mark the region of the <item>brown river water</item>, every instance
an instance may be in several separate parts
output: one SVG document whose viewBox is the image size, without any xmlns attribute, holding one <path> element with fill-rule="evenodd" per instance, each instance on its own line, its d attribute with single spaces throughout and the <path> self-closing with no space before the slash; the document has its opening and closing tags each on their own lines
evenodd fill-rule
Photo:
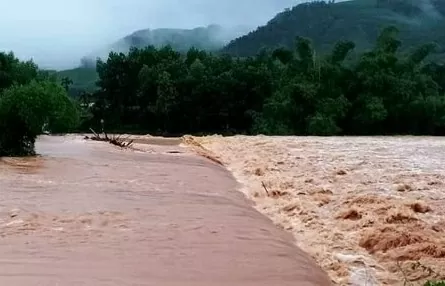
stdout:
<svg viewBox="0 0 445 286">
<path fill-rule="evenodd" d="M 0 159 L 0 285 L 207 285 L 308 285 L 330 285 L 330 280 L 309 256 L 296 247 L 292 236 L 277 227 L 268 219 L 255 210 L 238 190 L 238 185 L 230 173 L 217 164 L 196 155 L 187 149 L 179 146 L 150 146 L 149 152 L 125 151 L 104 143 L 84 141 L 81 137 L 70 136 L 66 137 L 41 137 L 36 146 L 41 157 L 24 159 Z"/>
</svg>

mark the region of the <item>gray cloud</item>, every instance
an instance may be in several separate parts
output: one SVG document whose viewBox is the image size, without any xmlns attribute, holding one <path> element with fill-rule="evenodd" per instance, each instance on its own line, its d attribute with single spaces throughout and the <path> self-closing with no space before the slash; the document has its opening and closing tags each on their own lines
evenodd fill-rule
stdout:
<svg viewBox="0 0 445 286">
<path fill-rule="evenodd" d="M 152 28 L 192 28 L 198 26 L 205 26 L 213 23 L 228 27 L 240 25 L 258 26 L 264 24 L 277 13 L 290 6 L 299 2 L 295 0 L 148 0 L 77 0 L 73 1 L 45 0 L 36 1 L 30 0 L 14 0 L 2 6 L 2 14 L 0 18 L 0 51 L 14 51 L 19 58 L 26 59 L 33 58 L 41 67 L 61 69 L 71 67 L 78 64 L 80 58 L 91 51 L 113 42 L 119 38 L 139 29 Z"/>
</svg>

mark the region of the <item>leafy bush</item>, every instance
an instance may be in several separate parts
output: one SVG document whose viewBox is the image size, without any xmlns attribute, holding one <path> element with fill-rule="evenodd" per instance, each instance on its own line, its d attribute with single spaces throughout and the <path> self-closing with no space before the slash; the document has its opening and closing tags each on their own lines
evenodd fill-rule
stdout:
<svg viewBox="0 0 445 286">
<path fill-rule="evenodd" d="M 24 85 L 14 85 L 4 90 L 0 96 L 0 156 L 21 156 L 34 154 L 34 145 L 36 137 L 41 134 L 43 125 L 48 124 L 49 128 L 59 131 L 65 131 L 75 127 L 78 122 L 78 113 L 74 105 L 68 97 L 65 90 L 59 85 L 53 82 L 45 81 L 40 82 L 32 81 Z"/>
</svg>

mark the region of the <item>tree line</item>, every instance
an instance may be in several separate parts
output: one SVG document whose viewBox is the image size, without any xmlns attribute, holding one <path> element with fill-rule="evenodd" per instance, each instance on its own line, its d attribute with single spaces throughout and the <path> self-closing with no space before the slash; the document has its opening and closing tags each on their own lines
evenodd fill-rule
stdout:
<svg viewBox="0 0 445 286">
<path fill-rule="evenodd" d="M 185 55 L 168 46 L 158 49 L 152 46 L 141 49 L 132 49 L 127 53 L 110 53 L 106 61 L 98 60 L 96 65 L 98 76 L 97 91 L 90 93 L 85 92 L 75 100 L 67 96 L 70 80 L 61 80 L 52 73 L 42 71 L 31 61 L 21 62 L 11 53 L 0 53 L 0 156 L 33 154 L 36 137 L 46 129 L 53 133 L 94 130 L 101 130 L 103 121 L 106 130 L 113 132 L 140 132 L 160 135 L 203 134 L 215 133 L 227 134 L 312 135 L 353 135 L 420 134 L 445 135 L 445 65 L 429 61 L 429 55 L 435 50 L 435 45 L 427 43 L 407 53 L 398 52 L 401 47 L 395 27 L 388 27 L 381 32 L 373 48 L 357 56 L 349 57 L 356 45 L 348 41 L 339 41 L 328 55 L 319 57 L 307 38 L 297 38 L 293 49 L 281 48 L 271 51 L 264 50 L 255 57 L 238 58 L 191 48 Z"/>
<path fill-rule="evenodd" d="M 143 49 L 131 49 L 127 54 L 111 53 L 106 61 L 97 61 L 97 70 L 99 77 L 97 92 L 83 96 L 83 100 L 90 105 L 90 117 L 84 121 L 83 127 L 95 126 L 103 118 L 108 129 L 124 131 L 140 131 L 168 135 L 212 133 L 232 134 L 325 135 L 429 134 L 440 135 L 445 134 L 445 65 L 427 61 L 429 56 L 434 50 L 436 45 L 427 43 L 407 53 L 400 53 L 401 43 L 397 37 L 398 31 L 394 26 L 382 30 L 373 49 L 353 57 L 348 57 L 355 47 L 354 42 L 340 41 L 327 56 L 318 56 L 307 38 L 297 38 L 294 49 L 279 48 L 273 51 L 264 50 L 255 57 L 237 58 L 226 55 L 218 55 L 191 48 L 185 56 L 169 47 L 158 49 L 151 46 Z"/>
</svg>

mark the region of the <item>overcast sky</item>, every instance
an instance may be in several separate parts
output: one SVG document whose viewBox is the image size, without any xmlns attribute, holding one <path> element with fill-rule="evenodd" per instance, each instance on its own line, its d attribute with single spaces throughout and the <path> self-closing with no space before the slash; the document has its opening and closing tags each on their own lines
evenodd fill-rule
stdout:
<svg viewBox="0 0 445 286">
<path fill-rule="evenodd" d="M 296 0 L 123 0 L 1 0 L 8 3 L 1 5 L 2 9 L 0 20 L 0 51 L 14 51 L 17 56 L 23 59 L 33 58 L 41 67 L 62 69 L 71 67 L 78 64 L 81 57 L 138 29 L 167 27 L 172 28 L 191 28 L 211 24 L 219 24 L 224 26 L 247 25 L 252 25 L 256 26 L 264 24 L 277 13 L 299 1 Z"/>
</svg>

